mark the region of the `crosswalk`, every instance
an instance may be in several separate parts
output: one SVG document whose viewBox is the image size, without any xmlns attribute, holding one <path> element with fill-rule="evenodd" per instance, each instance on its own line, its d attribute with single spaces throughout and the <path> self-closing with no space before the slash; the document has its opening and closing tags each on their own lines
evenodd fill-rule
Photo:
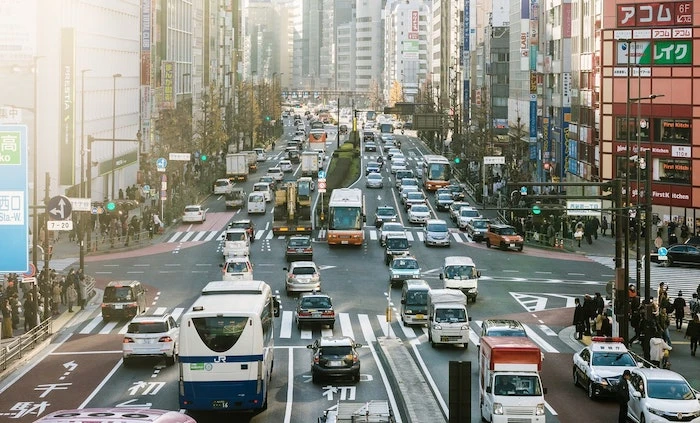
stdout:
<svg viewBox="0 0 700 423">
<path fill-rule="evenodd" d="M 282 342 L 299 342 L 304 343 L 322 336 L 348 336 L 361 343 L 375 342 L 378 337 L 398 337 L 404 340 L 422 343 L 428 343 L 427 334 L 428 330 L 426 326 L 403 326 L 397 313 L 391 324 L 387 323 L 385 314 L 358 314 L 341 312 L 336 314 L 336 323 L 333 330 L 326 326 L 305 327 L 297 329 L 293 311 L 283 310 L 279 319 L 279 328 L 276 327 L 275 338 Z M 125 334 L 128 327 L 128 321 L 114 321 L 104 322 L 98 309 L 96 314 L 82 324 L 78 329 L 77 333 L 83 335 Z M 529 337 L 546 352 L 567 352 L 564 344 L 560 342 L 557 333 L 543 324 L 533 325 L 523 324 Z M 178 321 L 185 309 L 180 307 L 169 310 L 165 307 L 152 307 L 145 312 L 148 314 L 161 315 L 168 312 Z M 482 322 L 476 319 L 470 323 L 470 340 L 472 344 L 477 344 Z"/>
<path fill-rule="evenodd" d="M 672 299 L 676 297 L 679 291 L 683 291 L 683 296 L 687 303 L 691 298 L 692 294 L 697 289 L 699 281 L 697 268 L 691 267 L 662 267 L 652 262 L 650 267 L 651 297 L 656 297 L 658 287 L 660 282 L 664 282 L 668 287 L 669 297 Z M 614 260 L 612 257 L 598 256 L 588 256 L 588 258 L 611 269 L 615 268 Z M 636 260 L 629 260 L 629 279 L 630 283 L 636 283 Z M 641 272 L 642 277 L 640 281 L 640 286 L 644 288 L 644 270 L 642 267 Z"/>
<path fill-rule="evenodd" d="M 221 231 L 179 231 L 172 234 L 166 241 L 168 243 L 175 243 L 194 242 L 198 241 L 205 242 L 221 239 L 225 233 L 225 229 Z M 411 242 L 416 241 L 423 242 L 425 238 L 424 233 L 419 227 L 412 227 L 406 229 L 407 239 Z M 454 228 L 451 232 L 451 236 L 454 242 L 470 243 L 475 242 L 465 233 Z M 267 239 L 271 239 L 275 237 L 271 229 L 256 230 L 255 237 L 256 240 Z M 371 226 L 365 229 L 365 239 L 378 242 L 379 236 L 379 231 Z M 285 235 L 280 235 L 276 237 L 283 240 Z"/>
</svg>

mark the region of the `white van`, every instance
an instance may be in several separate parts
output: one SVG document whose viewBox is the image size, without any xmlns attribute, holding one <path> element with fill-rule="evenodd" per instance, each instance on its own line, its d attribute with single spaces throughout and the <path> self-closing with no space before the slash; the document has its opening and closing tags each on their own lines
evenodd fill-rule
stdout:
<svg viewBox="0 0 700 423">
<path fill-rule="evenodd" d="M 271 200 L 272 193 L 269 184 L 266 182 L 258 182 L 253 185 L 253 191 L 255 192 L 259 192 L 263 194 L 266 202 L 270 202 Z"/>
<path fill-rule="evenodd" d="M 231 257 L 242 256 L 249 256 L 249 252 L 250 242 L 247 230 L 243 228 L 231 228 L 226 230 L 224 237 L 223 255 L 225 260 Z"/>
<path fill-rule="evenodd" d="M 264 193 L 260 192 L 253 192 L 248 195 L 247 210 L 248 214 L 260 213 L 262 214 L 266 213 L 266 202 L 265 198 Z"/>
<path fill-rule="evenodd" d="M 404 326 L 415 324 L 424 324 L 428 322 L 428 292 L 431 288 L 426 281 L 421 279 L 405 280 L 402 290 L 401 303 L 401 317 Z"/>
<path fill-rule="evenodd" d="M 467 298 L 475 302 L 478 294 L 478 280 L 481 274 L 477 269 L 473 261 L 470 257 L 462 256 L 449 256 L 444 258 L 444 264 L 441 272 L 439 276 L 444 283 L 444 288 L 449 289 L 457 289 L 463 291 Z"/>
</svg>

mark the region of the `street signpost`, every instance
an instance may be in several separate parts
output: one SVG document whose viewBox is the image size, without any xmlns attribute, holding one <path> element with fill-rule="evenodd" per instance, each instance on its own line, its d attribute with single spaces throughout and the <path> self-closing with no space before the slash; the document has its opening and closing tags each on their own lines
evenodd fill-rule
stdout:
<svg viewBox="0 0 700 423">
<path fill-rule="evenodd" d="M 169 155 L 168 160 L 173 161 L 190 161 L 191 159 L 191 153 L 169 153 Z"/>
<path fill-rule="evenodd" d="M 326 178 L 326 174 L 325 170 L 322 170 L 322 169 L 318 171 L 318 178 L 319 180 L 324 179 Z"/>
<path fill-rule="evenodd" d="M 51 198 L 47 205 L 47 210 L 49 217 L 53 220 L 64 220 L 69 218 L 71 214 L 72 210 L 72 206 L 70 201 L 67 197 L 59 195 Z"/>
<path fill-rule="evenodd" d="M 17 272 L 27 272 L 29 260 L 29 231 L 28 174 L 27 128 L 23 125 L 0 125 L 0 144 L 2 148 L 0 152 L 0 237 L 3 241 L 3 251 L 0 255 L 0 273 Z"/>
<path fill-rule="evenodd" d="M 69 231 L 73 229 L 73 220 L 49 220 L 47 223 L 47 227 L 49 231 Z"/>
<path fill-rule="evenodd" d="M 321 193 L 325 193 L 326 191 L 326 180 L 324 179 L 318 179 L 317 184 L 318 192 Z"/>
<path fill-rule="evenodd" d="M 156 160 L 156 165 L 158 173 L 159 172 L 165 172 L 165 170 L 167 166 L 167 161 L 166 159 L 161 157 Z"/>
<path fill-rule="evenodd" d="M 69 197 L 68 200 L 70 201 L 73 211 L 82 212 L 88 212 L 92 210 L 91 202 L 91 198 L 75 198 Z"/>
</svg>

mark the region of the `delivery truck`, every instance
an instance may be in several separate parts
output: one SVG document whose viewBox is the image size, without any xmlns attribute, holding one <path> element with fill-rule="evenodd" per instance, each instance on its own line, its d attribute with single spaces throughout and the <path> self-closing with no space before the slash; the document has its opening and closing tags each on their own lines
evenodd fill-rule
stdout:
<svg viewBox="0 0 700 423">
<path fill-rule="evenodd" d="M 226 177 L 233 181 L 235 180 L 242 181 L 246 181 L 248 177 L 249 172 L 248 159 L 248 155 L 245 153 L 236 153 L 232 154 L 226 154 Z"/>
<path fill-rule="evenodd" d="M 462 344 L 464 348 L 468 348 L 469 340 L 469 320 L 466 306 L 467 302 L 467 296 L 461 291 L 453 289 L 431 289 L 428 293 L 428 340 L 433 348 L 437 344 Z"/>
<path fill-rule="evenodd" d="M 319 168 L 318 153 L 314 151 L 304 151 L 301 156 L 301 172 L 302 176 L 317 177 Z"/>
<path fill-rule="evenodd" d="M 544 423 L 546 419 L 544 395 L 547 391 L 542 386 L 540 375 L 542 363 L 542 353 L 538 346 L 527 337 L 487 337 L 481 337 L 479 358 L 480 407 L 482 420 L 495 423 L 516 421 L 521 422 L 539 422 Z"/>
</svg>

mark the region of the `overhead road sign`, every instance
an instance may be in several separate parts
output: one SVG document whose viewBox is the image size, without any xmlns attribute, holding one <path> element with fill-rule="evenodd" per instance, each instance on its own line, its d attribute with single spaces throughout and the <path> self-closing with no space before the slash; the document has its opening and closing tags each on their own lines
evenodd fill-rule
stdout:
<svg viewBox="0 0 700 423">
<path fill-rule="evenodd" d="M 26 125 L 0 125 L 0 237 L 3 241 L 2 255 L 0 253 L 0 273 L 7 273 L 11 272 L 22 273 L 28 271 L 29 255 L 29 247 L 28 178 L 27 129 Z"/>
</svg>

